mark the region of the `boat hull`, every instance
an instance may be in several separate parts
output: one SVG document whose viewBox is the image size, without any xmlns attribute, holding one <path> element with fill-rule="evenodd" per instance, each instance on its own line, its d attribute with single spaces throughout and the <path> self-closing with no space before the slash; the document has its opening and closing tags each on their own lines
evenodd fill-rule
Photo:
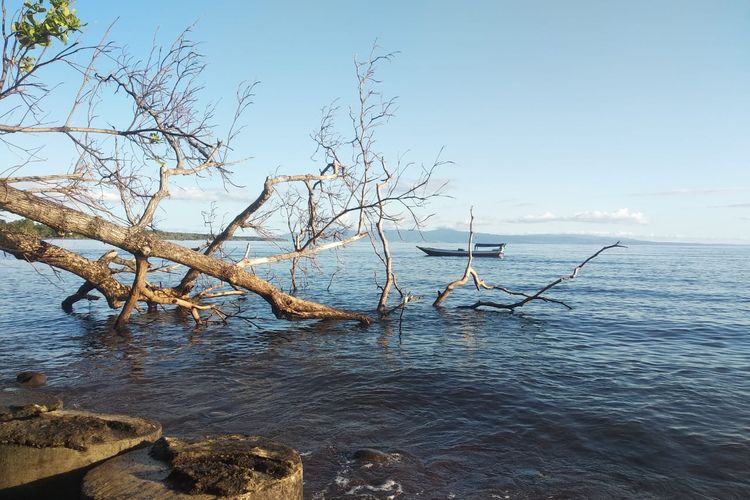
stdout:
<svg viewBox="0 0 750 500">
<path fill-rule="evenodd" d="M 469 252 L 465 250 L 450 250 L 416 246 L 428 256 L 441 257 L 469 257 Z M 493 250 L 489 251 L 472 251 L 472 257 L 480 257 L 503 258 L 504 254 L 503 250 Z"/>
</svg>

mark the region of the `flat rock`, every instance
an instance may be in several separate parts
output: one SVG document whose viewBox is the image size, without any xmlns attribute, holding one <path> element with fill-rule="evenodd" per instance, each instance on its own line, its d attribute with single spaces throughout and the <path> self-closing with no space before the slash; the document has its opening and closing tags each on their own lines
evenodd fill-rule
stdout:
<svg viewBox="0 0 750 500">
<path fill-rule="evenodd" d="M 142 419 L 124 418 L 116 418 L 84 412 L 69 412 L 57 411 L 50 413 L 40 413 L 31 418 L 15 419 L 4 422 L 0 427 L 0 444 L 11 444 L 41 449 L 58 447 L 85 452 L 93 446 L 108 442 L 115 442 L 133 437 L 150 434 L 155 430 L 153 424 Z"/>
<path fill-rule="evenodd" d="M 38 414 L 56 410 L 60 410 L 64 407 L 61 399 L 51 394 L 43 392 L 23 390 L 15 390 L 13 391 L 4 391 L 0 392 L 0 422 L 23 418 L 27 418 Z"/>
<path fill-rule="evenodd" d="M 231 498 L 251 500 L 302 499 L 302 463 L 298 453 L 289 447 L 258 436 L 229 435 L 196 441 L 187 441 L 163 437 L 149 450 L 137 450 L 108 461 L 88 472 L 84 479 L 81 497 L 89 499 L 127 498 L 132 499 L 196 499 Z"/>
<path fill-rule="evenodd" d="M 76 472 L 82 475 L 87 467 L 146 442 L 153 442 L 161 436 L 161 427 L 158 422 L 124 415 L 106 415 L 83 411 L 54 410 L 41 412 L 0 422 L 0 489 L 22 486 L 55 476 Z"/>
</svg>

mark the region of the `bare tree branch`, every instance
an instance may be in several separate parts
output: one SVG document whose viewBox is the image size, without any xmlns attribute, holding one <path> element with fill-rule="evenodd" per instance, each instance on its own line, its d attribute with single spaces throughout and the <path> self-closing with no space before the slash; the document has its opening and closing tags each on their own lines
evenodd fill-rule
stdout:
<svg viewBox="0 0 750 500">
<path fill-rule="evenodd" d="M 416 228 L 430 216 L 420 213 L 436 194 L 429 182 L 440 161 L 425 169 L 398 160 L 391 165 L 376 148 L 375 130 L 394 116 L 396 99 L 383 99 L 375 73 L 379 64 L 391 60 L 394 54 L 379 55 L 376 45 L 365 62 L 354 61 L 358 85 L 358 101 L 349 113 L 354 138 L 344 141 L 334 130 L 334 105 L 324 111 L 319 130 L 312 136 L 323 160 L 297 174 L 267 176 L 261 192 L 198 252 L 158 239 L 154 233 L 163 204 L 180 177 L 202 182 L 208 178 L 219 179 L 225 188 L 234 186 L 231 170 L 238 160 L 230 159 L 233 144 L 243 127 L 240 119 L 252 101 L 255 82 L 238 86 L 234 114 L 221 135 L 213 123 L 215 104 L 201 105 L 202 77 L 206 65 L 187 29 L 167 48 L 155 44 L 145 58 L 137 58 L 103 38 L 95 47 L 76 41 L 60 49 L 23 43 L 9 27 L 13 21 L 2 0 L 2 70 L 0 74 L 0 140 L 15 156 L 0 168 L 0 210 L 42 223 L 61 234 L 74 233 L 112 245 L 131 255 L 107 254 L 97 261 L 32 237 L 13 235 L 3 229 L 0 247 L 18 257 L 71 272 L 85 281 L 62 304 L 69 313 L 78 301 L 95 297 L 94 290 L 103 294 L 111 308 L 121 309 L 115 326 L 123 327 L 139 305 L 170 305 L 188 310 L 196 322 L 224 321 L 233 316 L 211 301 L 224 303 L 251 292 L 266 301 L 279 319 L 346 319 L 368 324 L 371 317 L 359 312 L 344 311 L 291 295 L 245 268 L 290 260 L 293 290 L 297 288 L 296 274 L 320 271 L 314 258 L 323 251 L 336 251 L 369 235 L 377 257 L 384 263 L 385 279 L 377 309 L 387 315 L 389 291 L 394 288 L 402 295 L 401 310 L 410 297 L 398 287 L 385 230 L 406 220 Z M 286 215 L 292 248 L 279 248 L 275 255 L 256 257 L 247 254 L 238 262 L 221 253 L 223 245 L 245 228 L 268 235 L 268 223 L 278 212 Z M 65 144 L 72 155 L 68 164 L 51 164 L 44 156 L 44 145 L 52 140 Z M 154 272 L 175 272 L 180 265 L 187 268 L 178 286 L 167 288 L 148 281 Z M 44 79 L 55 66 L 75 77 L 58 86 L 48 84 Z M 116 116 L 100 116 L 105 104 L 114 99 L 127 108 Z M 47 108 L 45 98 L 58 99 L 61 92 L 69 107 Z M 132 284 L 118 281 L 125 273 L 133 274 Z M 148 264 L 155 258 L 165 259 L 157 268 Z"/>
<path fill-rule="evenodd" d="M 474 220 L 473 207 L 470 210 L 470 226 L 468 248 L 468 258 L 464 273 L 460 279 L 450 282 L 442 292 L 438 292 L 438 295 L 436 299 L 433 303 L 433 307 L 440 307 L 442 304 L 453 291 L 457 287 L 465 285 L 470 278 L 474 277 L 476 283 L 478 283 L 478 276 L 472 267 L 473 255 L 473 236 L 474 238 L 473 225 Z"/>
<path fill-rule="evenodd" d="M 627 248 L 618 241 L 614 244 L 605 246 L 579 264 L 569 275 L 563 276 L 544 286 L 534 293 L 528 294 L 509 291 L 502 287 L 490 286 L 486 286 L 483 288 L 492 289 L 496 289 L 514 295 L 521 295 L 525 298 L 514 303 L 506 304 L 498 303 L 491 301 L 478 301 L 473 304 L 459 307 L 464 308 L 476 309 L 480 307 L 489 307 L 497 309 L 503 309 L 512 311 L 525 305 L 532 301 L 537 300 L 560 304 L 571 310 L 573 308 L 562 301 L 545 297 L 542 294 L 562 283 L 575 279 L 583 267 L 589 262 L 605 251 L 614 248 Z"/>
<path fill-rule="evenodd" d="M 627 248 L 618 241 L 614 244 L 604 247 L 578 265 L 571 274 L 563 276 L 544 286 L 534 293 L 528 293 L 513 291 L 501 286 L 489 284 L 483 280 L 472 266 L 473 254 L 473 239 L 474 235 L 473 228 L 473 207 L 470 211 L 469 252 L 467 264 L 463 275 L 460 279 L 450 282 L 442 292 L 439 291 L 436 299 L 433 303 L 433 307 L 440 307 L 447 298 L 456 288 L 464 285 L 472 278 L 476 289 L 497 290 L 513 296 L 521 296 L 525 298 L 512 303 L 506 304 L 491 301 L 479 300 L 472 304 L 459 306 L 461 308 L 476 309 L 480 307 L 487 307 L 512 311 L 536 300 L 562 305 L 570 310 L 572 307 L 560 300 L 544 296 L 543 294 L 559 284 L 569 281 L 577 277 L 581 269 L 589 262 L 605 251 L 614 248 Z"/>
</svg>

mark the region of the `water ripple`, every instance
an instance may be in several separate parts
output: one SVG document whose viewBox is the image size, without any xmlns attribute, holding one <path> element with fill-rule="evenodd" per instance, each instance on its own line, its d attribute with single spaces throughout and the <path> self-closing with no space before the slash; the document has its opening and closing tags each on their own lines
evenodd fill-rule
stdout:
<svg viewBox="0 0 750 500">
<path fill-rule="evenodd" d="M 0 377 L 9 385 L 17 371 L 36 368 L 48 374 L 52 391 L 64 395 L 67 406 L 137 414 L 160 419 L 167 434 L 190 436 L 232 432 L 261 434 L 287 442 L 304 453 L 307 498 L 750 498 L 750 339 L 749 248 L 741 247 L 639 246 L 595 260 L 577 279 L 552 294 L 574 306 L 571 312 L 552 305 L 534 305 L 519 313 L 461 310 L 452 306 L 477 300 L 477 292 L 467 287 L 456 292 L 444 310 L 433 310 L 428 299 L 450 277 L 464 271 L 461 259 L 441 261 L 420 257 L 411 246 L 395 243 L 403 287 L 426 298 L 406 310 L 403 324 L 386 322 L 364 329 L 345 323 L 287 324 L 269 320 L 263 303 L 248 300 L 249 314 L 257 314 L 259 329 L 243 325 L 197 330 L 180 315 L 165 313 L 137 318 L 126 335 L 111 332 L 112 314 L 100 302 L 81 306 L 77 315 L 65 316 L 58 311 L 61 297 L 79 285 L 70 275 L 50 288 L 54 276 L 41 268 L 37 273 L 14 259 L 0 257 L 0 360 Z M 484 279 L 527 290 L 568 272 L 593 249 L 574 245 L 512 245 L 506 261 L 476 263 Z M 355 247 L 352 264 L 340 271 L 331 290 L 313 280 L 303 295 L 355 310 L 377 295 L 366 279 L 376 269 L 361 257 L 367 247 Z M 362 447 L 377 448 L 395 459 L 382 464 L 357 463 L 351 455 Z M 82 242 L 93 257 L 103 248 Z"/>
</svg>

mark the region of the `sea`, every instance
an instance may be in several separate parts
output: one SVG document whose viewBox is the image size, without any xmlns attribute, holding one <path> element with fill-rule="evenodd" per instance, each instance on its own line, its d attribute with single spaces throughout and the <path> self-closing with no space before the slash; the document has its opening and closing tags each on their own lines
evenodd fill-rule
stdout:
<svg viewBox="0 0 750 500">
<path fill-rule="evenodd" d="M 48 375 L 48 390 L 63 397 L 66 407 L 138 415 L 161 421 L 165 435 L 191 438 L 229 433 L 262 435 L 296 448 L 303 458 L 305 499 L 561 499 L 565 498 L 750 499 L 750 246 L 639 244 L 608 250 L 582 268 L 578 276 L 545 293 L 573 308 L 537 301 L 514 311 L 461 309 L 479 299 L 507 303 L 516 299 L 497 291 L 477 291 L 470 283 L 456 290 L 439 309 L 431 306 L 438 291 L 464 273 L 465 259 L 425 257 L 413 244 L 392 242 L 399 286 L 416 298 L 403 309 L 367 327 L 344 321 L 289 322 L 275 319 L 264 302 L 251 294 L 233 306 L 229 323 L 196 327 L 189 315 L 169 310 L 134 315 L 128 331 L 112 331 L 114 314 L 103 300 L 78 303 L 72 316 L 62 312 L 60 302 L 82 284 L 79 278 L 0 254 L 0 388 L 13 390 L 16 372 L 35 369 Z M 383 274 L 369 244 L 361 242 L 339 252 L 322 255 L 298 277 L 299 296 L 373 315 Z M 570 271 L 601 247 L 587 244 L 515 244 L 510 240 L 504 259 L 475 259 L 474 267 L 485 281 L 523 292 L 533 292 Z M 288 290 L 290 284 L 288 264 L 258 267 L 253 271 Z M 60 240 L 56 243 L 97 258 L 107 247 L 89 240 Z M 380 451 L 383 461 L 355 461 L 354 452 L 366 448 Z M 275 252 L 272 242 L 250 242 L 251 256 Z M 227 257 L 242 258 L 246 243 L 234 242 L 227 247 Z M 168 283 L 179 275 L 153 272 L 150 281 Z"/>
</svg>

